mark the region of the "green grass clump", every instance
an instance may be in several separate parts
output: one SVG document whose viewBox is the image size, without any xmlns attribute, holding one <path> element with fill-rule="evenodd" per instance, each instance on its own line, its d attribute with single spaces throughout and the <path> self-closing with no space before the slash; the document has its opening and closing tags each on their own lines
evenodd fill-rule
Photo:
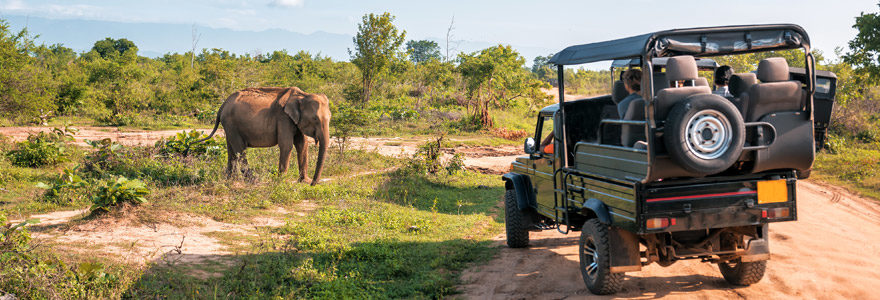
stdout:
<svg viewBox="0 0 880 300">
<path fill-rule="evenodd" d="M 862 194 L 880 200 L 880 142 L 864 143 L 836 136 L 830 136 L 828 142 L 828 149 L 818 153 L 813 168 L 813 178 L 826 181 L 852 189 Z"/>
</svg>

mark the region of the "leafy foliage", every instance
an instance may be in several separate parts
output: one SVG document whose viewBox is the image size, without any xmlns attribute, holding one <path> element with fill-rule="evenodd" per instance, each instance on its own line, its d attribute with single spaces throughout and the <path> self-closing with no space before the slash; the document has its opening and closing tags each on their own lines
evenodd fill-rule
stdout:
<svg viewBox="0 0 880 300">
<path fill-rule="evenodd" d="M 358 67 L 362 73 L 363 91 L 362 101 L 369 102 L 372 90 L 376 80 L 391 64 L 400 59 L 401 53 L 399 49 L 405 38 L 406 32 L 400 31 L 392 24 L 394 17 L 388 12 L 379 15 L 371 14 L 365 15 L 358 27 L 358 33 L 353 39 L 355 46 L 352 56 L 352 63 Z"/>
<path fill-rule="evenodd" d="M 145 197 L 149 194 L 149 190 L 142 181 L 135 179 L 131 180 L 121 176 L 111 180 L 105 181 L 97 190 L 92 199 L 93 204 L 91 208 L 93 212 L 98 210 L 109 211 L 115 207 L 122 204 L 131 204 L 135 205 L 147 202 Z"/>
<path fill-rule="evenodd" d="M 442 55 L 440 52 L 440 47 L 436 42 L 428 40 L 411 40 L 406 42 L 406 49 L 412 62 L 418 64 L 432 60 L 436 60 L 438 61 L 442 59 Z"/>
<path fill-rule="evenodd" d="M 849 51 L 843 56 L 844 61 L 858 68 L 858 70 L 867 74 L 872 83 L 876 83 L 880 82 L 880 13 L 867 13 L 862 12 L 856 19 L 855 23 L 852 27 L 858 30 L 858 34 L 848 43 L 849 47 Z"/>
<path fill-rule="evenodd" d="M 183 156 L 196 155 L 217 154 L 222 153 L 223 147 L 216 137 L 201 142 L 197 142 L 208 137 L 208 135 L 196 130 L 180 132 L 170 138 L 161 140 L 156 142 L 156 146 L 161 148 L 161 151 L 166 154 L 178 154 Z"/>
<path fill-rule="evenodd" d="M 81 176 L 76 173 L 76 169 L 65 168 L 59 176 L 47 184 L 42 182 L 37 183 L 36 187 L 46 189 L 44 196 L 47 199 L 51 201 L 62 201 L 64 195 L 77 192 L 75 190 L 86 187 L 87 183 Z"/>
<path fill-rule="evenodd" d="M 22 142 L 17 143 L 17 148 L 6 153 L 13 165 L 24 167 L 38 167 L 48 165 L 52 165 L 66 161 L 67 152 L 64 142 L 73 139 L 62 130 L 56 128 L 52 133 L 40 132 L 29 135 L 27 140 Z"/>
</svg>

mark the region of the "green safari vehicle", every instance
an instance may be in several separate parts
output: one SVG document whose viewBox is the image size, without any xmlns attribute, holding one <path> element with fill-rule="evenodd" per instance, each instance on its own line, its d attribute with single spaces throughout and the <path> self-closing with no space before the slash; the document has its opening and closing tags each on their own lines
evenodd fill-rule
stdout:
<svg viewBox="0 0 880 300">
<path fill-rule="evenodd" d="M 525 140 L 524 155 L 512 162 L 509 173 L 504 174 L 507 244 L 515 249 L 529 246 L 529 231 L 557 230 L 565 234 L 580 231 L 579 249 L 580 269 L 587 288 L 594 294 L 610 294 L 621 290 L 624 273 L 637 271 L 654 262 L 666 267 L 680 260 L 694 259 L 717 264 L 725 280 L 734 285 L 750 285 L 761 280 L 770 257 L 769 224 L 797 220 L 796 180 L 808 177 L 814 160 L 814 96 L 817 90 L 815 64 L 807 34 L 799 25 L 774 24 L 677 29 L 564 48 L 549 61 L 557 66 L 560 103 L 543 108 L 537 115 L 535 135 Z M 608 95 L 565 102 L 564 66 L 611 61 L 614 69 L 637 69 L 641 74 L 641 99 L 631 101 L 621 117 L 617 105 L 625 95 L 620 82 L 615 82 Z M 792 71 L 784 58 L 761 59 L 754 72 L 733 74 L 730 95 L 713 94 L 701 72 L 718 66 L 710 57 L 792 49 L 804 50 L 804 69 Z M 552 152 L 536 145 L 551 133 Z M 834 81 L 824 82 L 821 91 L 834 91 Z"/>
</svg>

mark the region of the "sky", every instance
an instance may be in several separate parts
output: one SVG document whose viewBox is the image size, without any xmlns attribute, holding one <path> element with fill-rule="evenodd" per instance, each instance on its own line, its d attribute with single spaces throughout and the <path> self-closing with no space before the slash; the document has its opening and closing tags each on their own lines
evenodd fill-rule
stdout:
<svg viewBox="0 0 880 300">
<path fill-rule="evenodd" d="M 435 1 L 401 0 L 349 1 L 327 0 L 153 0 L 149 1 L 105 0 L 0 0 L 0 15 L 34 16 L 42 18 L 154 23 L 188 24 L 245 31 L 281 29 L 302 33 L 324 32 L 354 35 L 363 14 L 389 12 L 396 16 L 395 25 L 407 31 L 407 39 L 443 39 L 454 15 L 453 39 L 556 49 L 572 45 L 612 39 L 667 29 L 706 26 L 766 23 L 794 23 L 803 26 L 810 35 L 813 46 L 832 58 L 835 47 L 843 47 L 857 32 L 851 28 L 856 16 L 863 12 L 878 12 L 878 0 L 791 1 L 769 0 L 756 1 L 744 0 L 729 1 L 629 0 L 598 1 L 451 0 Z"/>
</svg>

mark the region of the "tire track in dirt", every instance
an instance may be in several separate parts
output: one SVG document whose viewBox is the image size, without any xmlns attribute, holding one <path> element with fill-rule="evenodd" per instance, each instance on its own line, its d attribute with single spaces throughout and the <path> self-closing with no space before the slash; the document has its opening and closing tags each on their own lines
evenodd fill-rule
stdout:
<svg viewBox="0 0 880 300">
<path fill-rule="evenodd" d="M 737 287 L 726 284 L 715 265 L 693 261 L 680 261 L 667 268 L 654 264 L 645 267 L 639 272 L 626 273 L 622 292 L 611 296 L 594 296 L 587 291 L 580 275 L 577 253 L 578 233 L 563 235 L 553 231 L 531 232 L 532 246 L 524 249 L 511 249 L 503 245 L 504 235 L 495 237 L 501 250 L 496 258 L 485 265 L 472 268 L 463 275 L 464 284 L 461 288 L 465 298 L 484 299 L 533 299 L 630 298 L 653 298 L 658 297 L 716 299 L 758 298 L 766 299 L 876 299 L 876 288 L 880 286 L 880 262 L 876 259 L 880 254 L 880 206 L 875 201 L 854 196 L 839 188 L 802 180 L 798 184 L 798 221 L 771 224 L 771 257 L 764 280 L 750 287 Z"/>
</svg>

